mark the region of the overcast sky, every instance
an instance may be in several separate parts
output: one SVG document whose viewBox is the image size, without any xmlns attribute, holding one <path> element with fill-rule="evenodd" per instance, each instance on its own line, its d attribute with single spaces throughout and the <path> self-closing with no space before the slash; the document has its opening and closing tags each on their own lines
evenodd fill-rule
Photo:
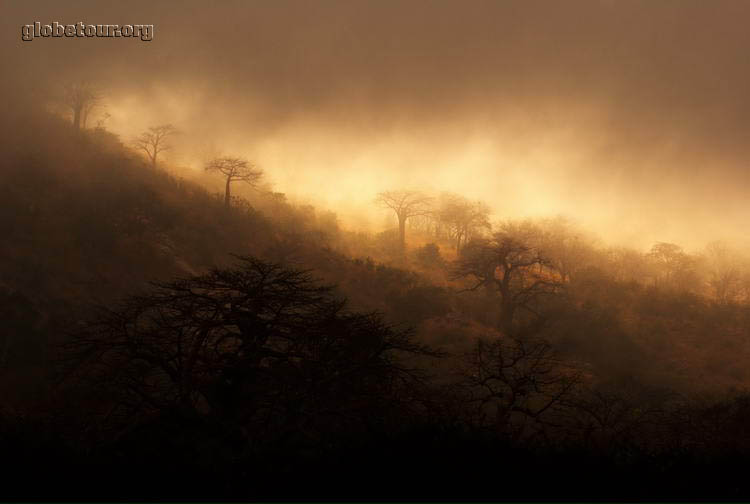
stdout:
<svg viewBox="0 0 750 504">
<path fill-rule="evenodd" d="M 490 202 L 498 218 L 564 214 L 573 217 L 610 241 L 645 247 L 658 240 L 675 241 L 692 248 L 714 238 L 743 239 L 750 210 L 748 202 L 750 138 L 750 1 L 552 1 L 313 1 L 159 2 L 28 2 L 4 0 L 0 3 L 3 71 L 7 95 L 23 91 L 42 99 L 67 82 L 86 78 L 105 90 L 110 129 L 125 140 L 149 125 L 171 121 L 184 132 L 171 161 L 197 170 L 205 157 L 217 152 L 249 156 L 263 166 L 278 191 L 316 200 L 339 211 L 345 219 L 371 207 L 375 192 L 396 187 L 419 187 L 435 191 L 451 190 Z M 21 40 L 21 25 L 35 23 L 154 24 L 154 40 L 75 38 Z"/>
</svg>

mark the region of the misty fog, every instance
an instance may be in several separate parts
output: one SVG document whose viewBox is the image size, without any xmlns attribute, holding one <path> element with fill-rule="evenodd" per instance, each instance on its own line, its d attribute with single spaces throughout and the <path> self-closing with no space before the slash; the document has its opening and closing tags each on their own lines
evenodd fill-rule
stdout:
<svg viewBox="0 0 750 504">
<path fill-rule="evenodd" d="M 744 23 L 750 9 L 745 2 L 613 2 L 475 2 L 460 8 L 453 2 L 229 2 L 210 8 L 194 0 L 179 9 L 136 2 L 116 6 L 84 1 L 73 5 L 5 3 L 2 34 L 7 84 L 45 95 L 67 80 L 84 76 L 106 92 L 107 128 L 126 139 L 156 122 L 170 121 L 183 131 L 170 161 L 186 170 L 198 170 L 207 152 L 233 152 L 249 157 L 264 167 L 277 190 L 336 210 L 348 226 L 366 217 L 381 229 L 383 217 L 372 214 L 371 201 L 377 192 L 396 186 L 454 191 L 489 202 L 498 218 L 565 214 L 611 242 L 646 248 L 656 241 L 671 241 L 696 249 L 715 239 L 744 240 L 748 112 L 749 63 L 744 56 L 750 38 Z M 19 36 L 20 25 L 37 21 L 77 22 L 146 22 L 155 24 L 154 41 L 39 39 L 24 43 Z"/>
</svg>

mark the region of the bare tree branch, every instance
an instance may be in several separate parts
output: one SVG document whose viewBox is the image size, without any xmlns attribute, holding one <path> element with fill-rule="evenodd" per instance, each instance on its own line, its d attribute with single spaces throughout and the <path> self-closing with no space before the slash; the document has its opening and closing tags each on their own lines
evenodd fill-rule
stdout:
<svg viewBox="0 0 750 504">
<path fill-rule="evenodd" d="M 160 153 L 171 148 L 167 143 L 167 138 L 179 132 L 172 124 L 165 124 L 149 128 L 134 140 L 134 146 L 145 153 L 151 162 L 152 166 L 155 168 L 157 164 L 157 158 Z"/>
<path fill-rule="evenodd" d="M 226 178 L 225 193 L 225 205 L 229 208 L 231 199 L 230 188 L 231 182 L 238 181 L 244 182 L 254 187 L 258 184 L 263 176 L 263 171 L 247 160 L 243 158 L 219 157 L 208 162 L 205 166 L 205 170 L 209 172 L 216 172 L 220 173 Z"/>
</svg>

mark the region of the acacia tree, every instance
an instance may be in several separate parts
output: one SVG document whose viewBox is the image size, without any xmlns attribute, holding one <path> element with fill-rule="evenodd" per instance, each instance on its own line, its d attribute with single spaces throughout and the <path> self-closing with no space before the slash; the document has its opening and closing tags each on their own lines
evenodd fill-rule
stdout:
<svg viewBox="0 0 750 504">
<path fill-rule="evenodd" d="M 136 138 L 134 139 L 134 143 L 137 148 L 145 152 L 151 163 L 154 168 L 156 167 L 158 154 L 171 148 L 167 143 L 167 138 L 177 133 L 177 129 L 171 124 L 162 125 L 151 127 Z"/>
<path fill-rule="evenodd" d="M 533 243 L 533 237 L 537 231 L 532 226 L 507 223 L 489 239 L 474 239 L 464 247 L 454 267 L 453 275 L 454 279 L 471 278 L 475 280 L 468 290 L 474 290 L 482 286 L 494 290 L 500 295 L 501 310 L 500 317 L 500 328 L 506 336 L 522 334 L 524 332 L 533 332 L 546 322 L 539 304 L 559 291 L 562 285 L 559 276 L 552 263 L 542 252 L 538 244 Z M 532 323 L 524 328 L 517 326 L 517 317 L 521 311 L 532 317 Z"/>
<path fill-rule="evenodd" d="M 230 186 L 232 182 L 239 181 L 245 182 L 254 187 L 258 184 L 263 175 L 263 171 L 252 164 L 248 160 L 241 158 L 223 157 L 219 157 L 208 162 L 204 169 L 209 172 L 218 172 L 226 178 L 225 193 L 225 205 L 229 208 L 231 199 Z"/>
<path fill-rule="evenodd" d="M 382 207 L 393 210 L 398 220 L 399 226 L 399 240 L 401 251 L 405 252 L 406 248 L 405 239 L 405 232 L 407 220 L 412 217 L 426 215 L 429 211 L 429 206 L 431 198 L 418 191 L 395 190 L 391 191 L 382 192 L 377 195 L 376 202 Z"/>
<path fill-rule="evenodd" d="M 69 84 L 64 90 L 63 101 L 64 105 L 71 110 L 72 118 L 72 126 L 77 130 L 85 127 L 88 116 L 93 109 L 101 103 L 101 95 L 91 84 L 84 82 Z"/>
</svg>

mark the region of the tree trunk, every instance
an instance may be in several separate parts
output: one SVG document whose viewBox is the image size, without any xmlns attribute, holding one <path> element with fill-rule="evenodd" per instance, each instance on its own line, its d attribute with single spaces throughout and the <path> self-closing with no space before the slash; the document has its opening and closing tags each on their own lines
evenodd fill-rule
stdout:
<svg viewBox="0 0 750 504">
<path fill-rule="evenodd" d="M 157 165 L 157 158 L 159 151 L 159 140 L 157 139 L 153 141 L 151 146 L 153 150 L 153 154 L 151 157 L 152 163 L 152 167 L 155 169 Z"/>
<path fill-rule="evenodd" d="M 512 302 L 507 302 L 503 301 L 502 306 L 500 317 L 500 328 L 503 333 L 507 336 L 513 336 L 513 323 L 515 311 L 515 307 Z"/>
<path fill-rule="evenodd" d="M 231 177 L 227 177 L 225 192 L 225 206 L 228 207 L 230 206 L 230 197 L 231 199 L 230 193 L 230 189 Z"/>
<path fill-rule="evenodd" d="M 498 288 L 501 298 L 500 330 L 507 336 L 513 336 L 513 323 L 515 314 L 516 306 L 513 301 L 512 294 L 510 287 L 510 274 L 506 268 L 504 268 L 502 281 L 497 282 Z"/>
<path fill-rule="evenodd" d="M 401 251 L 405 252 L 406 248 L 405 241 L 405 229 L 406 217 L 404 216 L 398 215 L 399 223 L 399 236 Z"/>
</svg>

